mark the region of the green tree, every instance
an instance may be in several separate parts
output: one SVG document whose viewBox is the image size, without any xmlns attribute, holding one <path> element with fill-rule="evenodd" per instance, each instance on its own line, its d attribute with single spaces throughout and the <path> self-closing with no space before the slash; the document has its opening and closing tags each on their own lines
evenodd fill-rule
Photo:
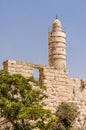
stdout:
<svg viewBox="0 0 86 130">
<path fill-rule="evenodd" d="M 58 122 L 55 124 L 54 129 L 55 130 L 70 130 L 71 129 L 76 118 L 78 114 L 78 110 L 76 105 L 73 103 L 67 103 L 63 102 L 57 107 L 56 116 L 58 116 Z"/>
<path fill-rule="evenodd" d="M 45 104 L 41 101 L 45 98 L 47 98 L 46 94 L 44 92 L 46 88 L 47 87 L 41 86 L 39 85 L 37 81 L 34 80 L 34 78 L 26 78 L 19 74 L 15 74 L 11 75 L 10 73 L 2 71 L 0 71 L 0 117 L 2 117 L 4 118 L 4 122 L 10 122 L 11 125 L 13 130 L 31 130 L 35 128 L 40 128 L 40 130 L 46 130 L 44 129 L 50 130 L 52 123 L 52 119 L 53 121 L 52 115 L 50 111 L 51 110 L 44 109 L 43 107 Z M 0 124 L 2 123 L 1 121 Z"/>
</svg>

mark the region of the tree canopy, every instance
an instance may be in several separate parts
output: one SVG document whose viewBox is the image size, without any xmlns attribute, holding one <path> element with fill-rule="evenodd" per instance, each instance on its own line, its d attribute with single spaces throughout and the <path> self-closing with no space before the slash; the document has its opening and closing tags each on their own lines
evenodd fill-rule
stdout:
<svg viewBox="0 0 86 130">
<path fill-rule="evenodd" d="M 35 81 L 33 77 L 29 78 L 26 78 L 19 74 L 12 74 L 12 76 L 9 72 L 1 71 L 0 72 L 0 117 L 3 118 L 4 118 L 4 120 L 0 122 L 0 126 L 1 125 L 7 122 L 9 122 L 10 123 L 12 127 L 11 129 L 16 130 L 31 130 L 35 128 L 39 128 L 42 130 L 46 130 L 50 129 L 50 125 L 52 121 L 52 115 L 50 111 L 51 110 L 44 109 L 43 107 L 45 104 L 41 101 L 45 98 L 47 98 L 46 94 L 44 92 L 46 88 L 46 87 L 39 85 L 37 81 Z"/>
<path fill-rule="evenodd" d="M 78 113 L 78 108 L 77 107 L 74 103 L 70 103 L 69 101 L 69 103 L 63 102 L 60 103 L 62 104 L 59 104 L 57 108 L 56 115 L 58 117 L 58 121 L 55 125 L 54 130 L 70 130 L 72 127 L 75 120 L 78 115 L 79 111 Z"/>
</svg>

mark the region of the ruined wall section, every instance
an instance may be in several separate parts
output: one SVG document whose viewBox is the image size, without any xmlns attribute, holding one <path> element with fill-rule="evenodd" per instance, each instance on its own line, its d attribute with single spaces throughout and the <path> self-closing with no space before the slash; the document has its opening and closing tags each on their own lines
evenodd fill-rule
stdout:
<svg viewBox="0 0 86 130">
<path fill-rule="evenodd" d="M 47 93 L 49 97 L 46 101 L 46 103 L 48 103 L 49 108 L 53 109 L 53 108 L 55 109 L 58 103 L 62 101 L 67 101 L 82 102 L 86 103 L 86 80 L 82 80 L 71 78 L 68 77 L 68 72 L 63 71 L 59 70 L 54 67 L 40 65 L 23 62 L 20 62 L 8 60 L 3 63 L 3 70 L 5 70 L 11 73 L 12 74 L 16 73 L 17 74 L 21 74 L 26 77 L 29 77 L 34 76 L 34 69 L 38 69 L 39 71 L 39 80 L 41 84 L 47 86 Z"/>
<path fill-rule="evenodd" d="M 33 69 L 32 64 L 23 62 L 19 62 L 12 60 L 8 60 L 4 62 L 3 63 L 3 70 L 10 72 L 12 74 L 16 73 L 17 74 L 21 74 L 26 77 L 29 77 L 33 75 Z"/>
<path fill-rule="evenodd" d="M 8 60 L 4 62 L 3 63 L 3 70 L 10 72 L 12 74 L 21 74 L 26 77 L 34 77 L 34 70 L 37 69 L 39 74 L 39 79 L 36 80 L 39 80 L 40 84 L 43 84 L 43 80 L 44 78 L 43 71 L 45 67 L 46 69 L 46 66 L 41 65 L 33 64 L 26 62 L 21 62 L 12 60 Z"/>
<path fill-rule="evenodd" d="M 9 61 L 5 61 L 3 64 L 3 70 L 9 71 L 11 74 L 15 73 L 19 74 L 19 73 L 26 77 L 29 77 L 34 76 L 34 69 L 38 69 L 39 71 L 39 82 L 43 85 L 47 86 L 47 88 L 46 92 L 48 96 L 48 99 L 45 100 L 46 105 L 47 103 L 47 108 L 51 109 L 53 113 L 54 111 L 55 113 L 58 104 L 63 101 L 64 102 L 72 102 L 76 103 L 79 108 L 80 114 L 77 124 L 79 126 L 83 125 L 84 124 L 84 120 L 86 117 L 86 80 L 81 80 L 74 78 L 69 78 L 68 73 L 68 72 L 63 70 L 59 70 L 54 67 L 40 65 L 28 63 L 23 62 Z"/>
</svg>

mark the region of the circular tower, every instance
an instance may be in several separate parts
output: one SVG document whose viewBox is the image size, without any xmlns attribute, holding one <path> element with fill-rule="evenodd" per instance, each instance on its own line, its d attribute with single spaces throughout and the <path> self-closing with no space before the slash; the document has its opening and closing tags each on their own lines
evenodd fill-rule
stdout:
<svg viewBox="0 0 86 130">
<path fill-rule="evenodd" d="M 48 39 L 48 45 L 49 55 L 48 53 L 49 57 L 48 55 L 49 59 L 49 66 L 52 66 L 59 70 L 60 70 L 64 69 L 62 70 L 66 71 L 66 35 L 62 30 L 62 26 L 60 21 L 56 18 L 53 23 L 52 26 L 52 30 L 53 31 L 49 32 Z"/>
</svg>

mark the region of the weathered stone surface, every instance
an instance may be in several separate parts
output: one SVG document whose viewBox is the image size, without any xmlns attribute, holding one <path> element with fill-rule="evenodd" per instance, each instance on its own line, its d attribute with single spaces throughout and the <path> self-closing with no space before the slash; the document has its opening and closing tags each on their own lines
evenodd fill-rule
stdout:
<svg viewBox="0 0 86 130">
<path fill-rule="evenodd" d="M 40 65 L 30 64 L 32 63 L 26 63 L 14 61 L 9 61 L 9 60 L 5 62 L 4 62 L 3 66 L 4 65 L 3 69 L 9 71 L 11 73 L 19 73 L 27 77 L 34 76 L 34 69 L 36 69 L 36 67 L 39 71 L 39 76 L 40 74 L 39 80 L 40 78 L 39 83 L 41 80 L 41 84 L 47 86 L 47 90 L 46 92 L 48 96 L 48 99 L 45 100 L 46 105 L 47 103 L 47 108 L 51 109 L 53 113 L 55 112 L 58 104 L 62 101 L 68 102 L 72 102 L 76 103 L 79 108 L 80 114 L 79 118 L 76 124 L 79 126 L 80 126 L 81 122 L 83 125 L 83 118 L 85 118 L 86 116 L 86 80 L 80 80 L 76 78 L 70 78 L 67 73 L 67 72 L 60 71 L 57 69 L 53 67 Z M 40 70 L 41 67 L 41 72 Z"/>
</svg>

